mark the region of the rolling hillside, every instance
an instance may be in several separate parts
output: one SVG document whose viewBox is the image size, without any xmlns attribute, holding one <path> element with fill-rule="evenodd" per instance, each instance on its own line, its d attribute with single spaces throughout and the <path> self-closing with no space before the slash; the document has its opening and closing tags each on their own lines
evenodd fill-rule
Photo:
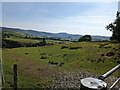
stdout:
<svg viewBox="0 0 120 90">
<path fill-rule="evenodd" d="M 18 66 L 18 87 L 21 88 L 31 88 L 35 90 L 37 89 L 35 88 L 79 88 L 80 86 L 80 79 L 82 78 L 94 76 L 93 77 L 99 76 L 112 68 L 117 65 L 117 63 L 119 60 L 119 48 L 116 46 L 119 44 L 116 44 L 108 42 L 76 42 L 78 43 L 59 44 L 55 44 L 50 46 L 38 47 L 28 47 L 14 48 L 10 49 L 5 47 L 2 51 L 3 57 L 3 66 L 5 82 L 5 88 L 12 88 L 13 86 L 13 73 L 12 68 L 13 64 L 17 64 Z M 110 82 L 115 78 L 111 78 L 108 84 L 112 83 L 114 82 Z M 110 52 L 114 53 L 113 55 L 109 55 Z M 118 75 L 117 73 L 116 71 L 116 75 Z M 40 90 L 42 89 L 38 89 L 36 90 Z"/>
<path fill-rule="evenodd" d="M 43 41 L 41 37 L 57 37 L 55 38 L 63 37 L 68 39 L 77 37 L 77 35 L 75 35 L 64 33 L 53 33 L 41 32 L 30 30 L 26 30 L 11 28 L 3 28 L 4 32 L 2 36 L 6 35 L 3 39 L 7 41 L 12 41 L 9 44 L 14 41 L 15 44 L 19 44 L 19 43 L 24 46 L 20 47 L 12 48 L 2 48 L 3 72 L 4 80 L 4 84 L 3 88 L 13 88 L 13 64 L 17 64 L 18 66 L 18 88 L 31 88 L 36 90 L 36 88 L 39 90 L 39 89 L 44 88 L 80 88 L 80 79 L 88 77 L 96 77 L 104 73 L 112 68 L 118 64 L 120 59 L 119 60 L 120 55 L 119 50 L 120 50 L 119 45 L 119 43 L 105 42 L 75 42 L 55 40 L 46 40 L 47 43 L 52 43 L 54 44 L 43 45 L 38 46 L 37 44 L 38 44 Z M 118 73 L 113 74 L 109 79 L 105 81 L 110 85 L 114 82 L 112 81 L 115 80 Z M 104 37 L 98 36 L 94 36 L 94 39 L 100 40 L 100 38 L 106 39 Z M 37 38 L 29 37 L 30 35 L 33 36 L 40 36 L 40 38 Z M 24 38 L 29 34 L 28 37 L 30 38 Z M 15 47 L 13 43 L 11 46 Z M 5 46 L 8 45 L 8 44 L 5 44 Z"/>
<path fill-rule="evenodd" d="M 76 34 L 70 34 L 61 32 L 59 33 L 55 33 L 45 32 L 33 30 L 26 30 L 15 28 L 13 28 L 1 27 L 3 31 L 11 31 L 18 32 L 19 33 L 27 35 L 26 34 L 33 36 L 47 37 L 50 38 L 50 37 L 54 38 L 58 38 L 63 40 L 67 40 L 76 41 L 81 37 L 82 37 L 82 35 Z M 109 37 L 103 36 L 99 36 L 95 35 L 97 36 L 92 36 L 93 41 L 109 41 L 110 40 Z"/>
</svg>

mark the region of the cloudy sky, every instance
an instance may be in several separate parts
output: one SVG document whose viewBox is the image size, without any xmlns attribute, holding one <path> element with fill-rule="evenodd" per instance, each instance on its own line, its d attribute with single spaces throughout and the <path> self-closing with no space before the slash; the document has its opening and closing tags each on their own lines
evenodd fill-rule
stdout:
<svg viewBox="0 0 120 90">
<path fill-rule="evenodd" d="M 73 34 L 79 34 L 86 35 L 84 34 L 96 35 L 100 35 L 111 36 L 111 32 L 106 30 L 105 28 L 109 23 L 114 21 L 118 7 L 118 2 L 114 2 L 107 0 L 107 2 L 104 2 L 105 0 L 102 2 L 96 2 L 93 0 L 93 2 L 51 2 L 2 2 L 2 23 L 0 23 L 3 26 L 19 28 L 26 29 L 32 29 L 42 31 L 58 33 L 59 32 L 65 32 Z"/>
</svg>

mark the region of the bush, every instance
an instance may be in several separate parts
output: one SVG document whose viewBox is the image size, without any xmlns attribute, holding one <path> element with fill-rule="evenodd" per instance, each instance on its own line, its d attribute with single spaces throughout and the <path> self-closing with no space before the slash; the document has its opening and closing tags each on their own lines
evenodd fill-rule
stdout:
<svg viewBox="0 0 120 90">
<path fill-rule="evenodd" d="M 82 36 L 78 41 L 92 41 L 92 37 L 89 35 L 84 35 L 86 36 Z"/>
<path fill-rule="evenodd" d="M 83 47 L 69 47 L 69 49 L 72 49 L 70 50 L 75 49 L 81 49 Z"/>
<path fill-rule="evenodd" d="M 67 46 L 62 46 L 61 49 L 69 48 Z"/>
<path fill-rule="evenodd" d="M 48 57 L 44 56 L 41 56 L 40 59 L 46 59 Z"/>
<path fill-rule="evenodd" d="M 3 43 L 2 47 L 9 48 L 23 47 L 22 46 L 22 44 L 16 41 L 8 40 L 4 40 L 3 38 L 2 45 Z"/>
<path fill-rule="evenodd" d="M 45 46 L 46 45 L 44 41 L 44 44 L 43 42 L 33 43 L 29 42 L 31 43 L 23 43 L 11 40 L 9 40 L 3 39 L 2 42 L 2 47 L 5 48 L 11 48 L 24 47 L 32 47 Z"/>
</svg>

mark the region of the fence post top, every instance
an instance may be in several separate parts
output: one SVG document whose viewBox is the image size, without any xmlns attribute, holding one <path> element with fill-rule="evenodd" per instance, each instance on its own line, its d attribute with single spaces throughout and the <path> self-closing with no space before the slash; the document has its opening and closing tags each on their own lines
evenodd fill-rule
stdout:
<svg viewBox="0 0 120 90">
<path fill-rule="evenodd" d="M 81 84 L 86 87 L 91 89 L 100 90 L 103 88 L 106 88 L 107 87 L 107 83 L 105 83 L 105 82 L 101 80 L 96 78 L 89 77 L 87 78 L 81 79 Z"/>
</svg>

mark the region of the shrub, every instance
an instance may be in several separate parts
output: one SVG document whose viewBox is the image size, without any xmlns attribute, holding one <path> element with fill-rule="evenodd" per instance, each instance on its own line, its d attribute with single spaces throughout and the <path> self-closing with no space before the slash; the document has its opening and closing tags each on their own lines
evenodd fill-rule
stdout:
<svg viewBox="0 0 120 90">
<path fill-rule="evenodd" d="M 68 48 L 67 46 L 62 46 L 61 49 Z"/>
<path fill-rule="evenodd" d="M 41 56 L 40 59 L 46 59 L 48 57 L 44 56 Z"/>
</svg>

